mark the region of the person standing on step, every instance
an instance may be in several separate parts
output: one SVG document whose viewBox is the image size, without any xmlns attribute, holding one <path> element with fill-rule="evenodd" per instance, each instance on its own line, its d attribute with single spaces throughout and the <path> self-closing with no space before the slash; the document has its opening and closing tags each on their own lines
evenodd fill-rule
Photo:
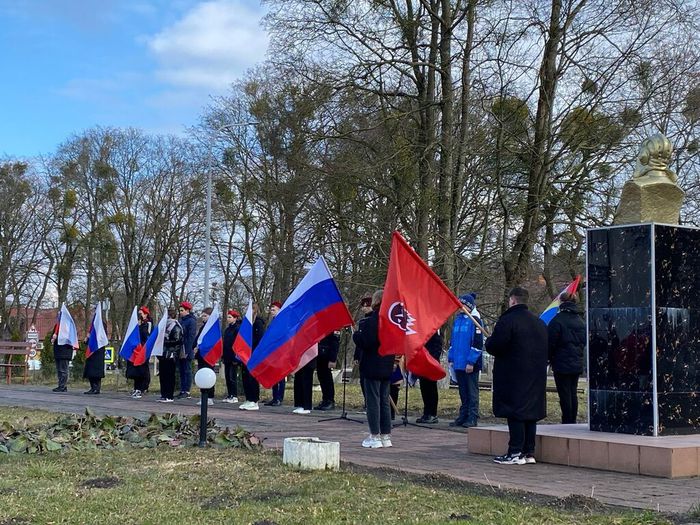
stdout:
<svg viewBox="0 0 700 525">
<path fill-rule="evenodd" d="M 483 337 L 481 330 L 466 313 L 460 311 L 455 318 L 452 330 L 450 347 L 448 351 L 448 362 L 452 364 L 458 385 L 461 404 L 458 416 L 449 426 L 455 427 L 463 427 L 467 428 L 477 426 L 479 414 L 479 373 L 482 367 L 482 359 Z M 480 325 L 481 321 L 476 311 L 476 293 L 469 293 L 459 297 L 460 301 Z"/>
<path fill-rule="evenodd" d="M 367 410 L 367 417 L 370 434 L 361 444 L 366 448 L 392 447 L 391 435 L 392 423 L 389 397 L 390 393 L 390 383 L 395 359 L 394 355 L 379 356 L 379 311 L 383 295 L 383 290 L 378 290 L 373 294 L 371 303 L 372 311 L 370 316 L 362 320 L 357 330 L 353 335 L 353 342 L 361 349 L 362 355 L 360 363 L 361 374 L 364 379 Z"/>
<path fill-rule="evenodd" d="M 423 404 L 423 413 L 421 417 L 417 418 L 416 423 L 429 424 L 436 424 L 440 422 L 437 416 L 438 402 L 438 389 L 437 382 L 423 377 L 419 377 L 419 383 Z M 439 363 L 443 348 L 443 338 L 437 330 L 427 342 L 425 346 L 429 354 Z"/>
<path fill-rule="evenodd" d="M 183 332 L 183 353 L 181 358 L 179 358 L 178 363 L 180 386 L 180 392 L 176 397 L 179 399 L 187 399 L 191 398 L 190 392 L 192 380 L 192 362 L 194 358 L 194 348 L 196 344 L 197 324 L 196 318 L 192 311 L 194 307 L 189 301 L 182 301 L 179 306 L 180 322 Z"/>
<path fill-rule="evenodd" d="M 336 364 L 339 352 L 340 338 L 340 332 L 333 332 L 321 340 L 318 344 L 318 356 L 316 362 L 317 375 L 322 392 L 322 402 L 313 409 L 324 411 L 335 409 L 335 389 L 333 380 L 332 371 Z"/>
<path fill-rule="evenodd" d="M 549 361 L 551 365 L 560 402 L 563 424 L 575 424 L 577 419 L 578 403 L 577 390 L 578 380 L 583 370 L 584 349 L 586 344 L 586 326 L 577 307 L 577 295 L 564 292 L 560 295 L 561 302 L 558 314 L 549 322 L 548 329 Z"/>
<path fill-rule="evenodd" d="M 508 452 L 503 455 L 495 457 L 493 462 L 509 465 L 519 465 L 536 462 L 534 457 L 537 421 L 546 417 L 546 393 L 548 346 L 547 328 L 541 319 L 528 310 L 529 293 L 524 288 L 516 287 L 509 292 L 509 308 L 501 315 L 485 345 L 486 351 L 494 356 L 493 377 L 493 412 L 495 417 L 506 418 L 508 422 L 509 436 Z"/>
<path fill-rule="evenodd" d="M 281 406 L 283 403 L 286 385 L 286 378 L 284 378 L 272 386 L 272 399 L 266 402 L 264 406 Z M 266 329 L 270 324 L 279 312 L 282 306 L 282 303 L 278 301 L 273 301 L 269 307 L 269 314 Z"/>
<path fill-rule="evenodd" d="M 222 338 L 223 347 L 222 360 L 224 367 L 227 390 L 227 396 L 223 401 L 227 403 L 238 403 L 238 372 L 240 368 L 241 362 L 235 354 L 233 348 L 233 344 L 238 334 L 239 329 L 242 323 L 241 317 L 238 311 L 232 309 L 227 312 L 227 325 Z"/>
<path fill-rule="evenodd" d="M 177 319 L 177 310 L 174 308 L 168 308 L 168 318 L 165 331 L 163 346 L 163 356 L 158 356 L 159 366 L 160 388 L 161 397 L 158 401 L 164 403 L 170 403 L 174 401 L 174 396 L 177 364 L 183 352 L 183 331 L 181 326 Z"/>
</svg>

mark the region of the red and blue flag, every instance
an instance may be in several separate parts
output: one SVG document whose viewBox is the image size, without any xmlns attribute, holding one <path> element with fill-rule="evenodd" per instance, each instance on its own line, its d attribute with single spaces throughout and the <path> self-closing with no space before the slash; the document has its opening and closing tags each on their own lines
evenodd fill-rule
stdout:
<svg viewBox="0 0 700 525">
<path fill-rule="evenodd" d="M 353 324 L 352 318 L 332 277 L 324 259 L 320 257 L 285 302 L 254 350 L 247 364 L 249 372 L 266 388 L 270 388 L 297 368 L 304 353 L 331 332 Z"/>
<path fill-rule="evenodd" d="M 215 304 L 212 312 L 202 330 L 197 341 L 198 351 L 201 358 L 210 365 L 214 366 L 222 356 L 223 347 L 219 306 Z"/>
<path fill-rule="evenodd" d="M 561 299 L 561 295 L 565 293 L 573 294 L 577 292 L 581 277 L 579 274 L 571 283 L 564 288 L 543 312 L 540 316 L 540 318 L 547 326 L 559 311 L 559 308 L 562 302 Z"/>
<path fill-rule="evenodd" d="M 104 327 L 102 316 L 101 302 L 98 302 L 96 306 L 92 321 L 89 329 L 88 340 L 85 355 L 86 359 L 103 347 L 107 346 L 109 343 Z"/>
<path fill-rule="evenodd" d="M 233 345 L 233 350 L 236 356 L 245 364 L 247 364 L 251 356 L 253 344 L 253 302 L 251 297 L 246 312 Z"/>
<path fill-rule="evenodd" d="M 137 313 L 138 306 L 135 306 L 133 310 L 119 354 L 123 358 L 130 362 L 135 366 L 139 366 L 146 362 L 146 353 L 145 346 L 141 343 Z"/>
</svg>

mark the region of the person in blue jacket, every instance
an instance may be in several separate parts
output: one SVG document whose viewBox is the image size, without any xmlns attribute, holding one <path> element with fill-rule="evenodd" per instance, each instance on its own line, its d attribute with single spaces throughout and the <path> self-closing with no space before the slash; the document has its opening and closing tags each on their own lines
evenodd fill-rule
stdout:
<svg viewBox="0 0 700 525">
<path fill-rule="evenodd" d="M 196 344 L 197 326 L 196 318 L 192 312 L 193 306 L 190 302 L 184 301 L 179 304 L 180 322 L 182 329 L 183 344 L 184 350 L 183 355 L 179 358 L 178 362 L 180 377 L 180 393 L 175 397 L 178 399 L 187 399 L 191 398 L 190 391 L 192 379 L 192 362 L 194 358 L 194 348 Z"/>
<path fill-rule="evenodd" d="M 480 329 L 465 312 L 460 312 L 454 320 L 451 337 L 451 342 L 448 353 L 448 362 L 453 366 L 458 385 L 461 404 L 459 414 L 455 420 L 449 424 L 453 427 L 460 426 L 467 428 L 477 426 L 479 411 L 479 391 L 478 387 L 479 373 L 482 367 L 483 334 Z M 476 293 L 469 293 L 459 297 L 460 302 L 471 312 L 475 312 L 473 316 L 481 325 L 481 321 L 476 312 Z"/>
</svg>

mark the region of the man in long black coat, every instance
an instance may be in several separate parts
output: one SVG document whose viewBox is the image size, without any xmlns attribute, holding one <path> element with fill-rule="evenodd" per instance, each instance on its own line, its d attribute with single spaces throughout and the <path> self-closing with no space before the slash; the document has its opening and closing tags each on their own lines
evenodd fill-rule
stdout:
<svg viewBox="0 0 700 525">
<path fill-rule="evenodd" d="M 507 418 L 510 435 L 508 453 L 493 460 L 501 464 L 516 464 L 535 463 L 534 454 L 536 430 L 536 422 L 546 416 L 546 391 L 548 348 L 548 338 L 546 325 L 535 315 L 529 311 L 527 305 L 529 294 L 524 288 L 516 287 L 509 293 L 509 308 L 499 319 L 485 345 L 486 351 L 495 357 L 493 371 L 493 412 L 496 417 Z"/>
</svg>

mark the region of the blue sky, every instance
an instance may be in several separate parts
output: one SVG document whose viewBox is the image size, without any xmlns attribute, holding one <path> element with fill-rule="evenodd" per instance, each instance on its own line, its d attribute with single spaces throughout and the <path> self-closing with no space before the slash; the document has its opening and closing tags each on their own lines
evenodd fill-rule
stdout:
<svg viewBox="0 0 700 525">
<path fill-rule="evenodd" d="M 73 134 L 96 125 L 141 128 L 148 132 L 182 134 L 186 126 L 195 125 L 211 96 L 226 93 L 230 83 L 244 76 L 246 70 L 265 59 L 268 39 L 260 24 L 264 9 L 254 0 L 0 0 L 0 68 L 3 80 L 0 84 L 0 157 L 25 158 L 51 153 Z"/>
</svg>

